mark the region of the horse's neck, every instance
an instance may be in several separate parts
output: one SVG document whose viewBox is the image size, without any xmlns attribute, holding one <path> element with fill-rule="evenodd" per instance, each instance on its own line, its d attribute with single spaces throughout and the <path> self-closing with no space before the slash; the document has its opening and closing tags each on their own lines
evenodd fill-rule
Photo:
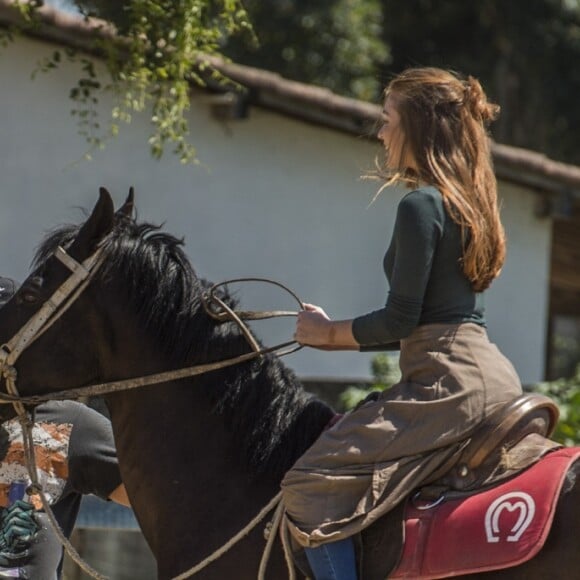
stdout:
<svg viewBox="0 0 580 580">
<path fill-rule="evenodd" d="M 139 393 L 127 393 L 111 396 L 109 402 L 123 479 L 143 531 L 154 552 L 166 555 L 174 549 L 169 539 L 162 534 L 169 529 L 173 538 L 192 534 L 192 530 L 204 530 L 190 538 L 187 549 L 201 557 L 208 546 L 218 546 L 240 529 L 241 523 L 250 521 L 277 491 L 276 484 L 252 480 L 238 452 L 238 447 L 221 418 L 212 412 L 207 398 L 195 392 L 198 386 L 194 381 L 186 381 L 144 389 Z M 189 515 L 182 518 L 185 509 Z"/>
<path fill-rule="evenodd" d="M 211 385 L 207 384 L 211 374 L 201 380 L 186 380 L 111 396 L 110 405 L 124 482 L 142 530 L 158 562 L 160 578 L 173 577 L 205 559 L 245 528 L 279 491 L 279 480 L 265 477 L 256 477 L 244 460 L 240 444 L 225 416 L 216 412 L 207 392 Z M 236 548 L 211 565 L 206 577 L 210 580 L 235 577 L 244 580 L 255 578 L 264 547 L 263 531 L 268 520 L 273 516 L 270 512 Z M 313 439 L 323 426 L 317 427 L 318 413 L 310 413 L 309 405 L 305 404 L 294 428 L 303 437 L 308 429 Z M 276 548 L 268 571 L 275 578 L 284 576 L 283 559 Z M 288 439 L 279 447 L 280 453 L 286 453 L 282 446 L 293 446 L 292 453 L 296 453 L 295 442 Z M 249 383 L 245 387 L 251 392 L 257 393 L 261 385 Z"/>
<path fill-rule="evenodd" d="M 123 478 L 141 526 L 155 553 L 171 551 L 161 530 L 171 530 L 172 537 L 191 534 L 191 517 L 179 518 L 185 508 L 195 515 L 195 529 L 203 529 L 205 533 L 191 538 L 188 549 L 200 554 L 210 545 L 219 545 L 252 518 L 278 491 L 279 479 L 256 476 L 244 455 L 239 426 L 232 424 L 241 417 L 245 428 L 247 415 L 253 414 L 257 426 L 262 418 L 252 403 L 269 394 L 271 385 L 258 384 L 252 373 L 246 373 L 244 383 L 234 396 L 234 402 L 226 413 L 215 409 L 228 403 L 227 385 L 243 370 L 240 366 L 224 371 L 112 395 L 108 399 Z M 155 345 L 126 323 L 118 334 L 118 342 L 125 345 L 123 356 L 112 356 L 106 372 L 111 380 L 119 377 L 136 376 L 176 368 Z M 277 383 L 278 393 L 291 389 L 296 395 L 296 420 L 291 426 L 293 436 L 281 437 L 276 451 L 287 454 L 288 466 L 315 439 L 331 412 L 317 413 L 304 402 L 302 392 L 293 381 Z M 236 337 L 227 349 L 226 359 L 248 348 L 242 337 Z M 212 400 L 212 394 L 222 392 L 222 399 Z M 293 401 L 286 399 L 287 410 L 292 410 Z M 264 365 L 272 364 L 272 371 L 277 363 L 265 360 Z M 140 336 L 140 344 L 134 344 L 135 336 Z M 294 433 L 300 440 L 299 445 L 293 439 Z M 286 415 L 274 412 L 271 417 Z M 251 421 L 246 430 L 252 432 Z"/>
</svg>

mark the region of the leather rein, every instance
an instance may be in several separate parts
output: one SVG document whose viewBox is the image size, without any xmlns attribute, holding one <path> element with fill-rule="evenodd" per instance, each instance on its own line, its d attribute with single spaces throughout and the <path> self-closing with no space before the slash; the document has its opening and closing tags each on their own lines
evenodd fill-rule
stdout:
<svg viewBox="0 0 580 580">
<path fill-rule="evenodd" d="M 0 393 L 0 404 L 13 404 L 18 414 L 24 412 L 24 405 L 35 405 L 51 400 L 75 399 L 84 396 L 97 396 L 118 391 L 132 389 L 203 374 L 216 370 L 232 366 L 272 353 L 282 356 L 292 353 L 303 347 L 292 340 L 268 347 L 261 347 L 243 320 L 261 320 L 279 317 L 297 316 L 297 312 L 284 310 L 260 311 L 235 311 L 216 295 L 216 291 L 226 284 L 246 282 L 261 282 L 279 287 L 291 296 L 302 310 L 303 304 L 296 294 L 281 283 L 264 278 L 239 278 L 227 280 L 213 285 L 202 296 L 202 304 L 208 316 L 221 323 L 231 321 L 235 322 L 252 348 L 251 352 L 219 361 L 192 366 L 139 377 L 96 384 L 39 395 L 20 396 L 16 386 L 17 374 L 14 364 L 24 350 L 28 347 L 59 319 L 74 302 L 90 282 L 103 262 L 102 249 L 100 248 L 82 263 L 75 261 L 60 245 L 54 255 L 73 272 L 44 304 L 12 338 L 0 347 L 0 372 L 5 378 L 8 393 Z"/>
<path fill-rule="evenodd" d="M 29 415 L 24 405 L 36 405 L 49 400 L 75 399 L 82 396 L 93 396 L 141 387 L 198 375 L 246 362 L 270 353 L 282 356 L 298 350 L 303 347 L 293 340 L 269 347 L 261 347 L 243 320 L 258 320 L 279 317 L 296 316 L 298 312 L 286 311 L 234 311 L 216 295 L 217 289 L 229 283 L 248 282 L 261 282 L 277 286 L 291 295 L 303 310 L 303 303 L 292 291 L 280 283 L 262 278 L 241 278 L 229 280 L 213 285 L 202 297 L 202 304 L 207 314 L 218 322 L 232 321 L 237 324 L 252 348 L 251 352 L 220 361 L 134 378 L 91 385 L 42 395 L 20 396 L 16 385 L 17 373 L 14 365 L 22 353 L 63 315 L 89 284 L 104 261 L 103 250 L 101 246 L 81 264 L 59 246 L 54 254 L 72 273 L 43 305 L 17 332 L 11 339 L 0 347 L 0 373 L 5 379 L 7 393 L 0 393 L 0 404 L 13 404 L 22 428 L 24 453 L 31 484 L 27 490 L 28 495 L 38 495 L 55 532 L 71 558 L 89 575 L 100 580 L 107 580 L 83 560 L 63 533 L 52 511 L 38 478 L 33 442 L 34 410 Z M 236 542 L 262 519 L 271 508 L 270 503 L 253 522 L 234 538 Z M 185 579 L 213 561 L 213 555 L 197 566 L 178 576 Z M 272 506 L 280 500 L 276 497 Z"/>
</svg>

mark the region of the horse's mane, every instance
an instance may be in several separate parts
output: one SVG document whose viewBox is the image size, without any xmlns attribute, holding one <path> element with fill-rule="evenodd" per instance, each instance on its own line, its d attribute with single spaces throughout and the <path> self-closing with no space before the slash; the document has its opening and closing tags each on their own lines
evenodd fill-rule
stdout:
<svg viewBox="0 0 580 580">
<path fill-rule="evenodd" d="M 102 285 L 121 278 L 126 292 L 126 298 L 136 312 L 145 332 L 153 332 L 158 346 L 176 367 L 229 358 L 249 349 L 237 326 L 231 323 L 216 324 L 202 308 L 201 295 L 212 285 L 206 280 L 198 278 L 183 249 L 183 240 L 161 231 L 160 226 L 118 218 L 116 226 L 103 242 L 105 261 L 98 275 Z M 242 442 L 242 451 L 254 473 L 280 477 L 319 434 L 321 428 L 334 414 L 330 408 L 304 391 L 294 373 L 275 356 L 266 355 L 249 363 L 213 372 L 210 380 L 203 375 L 198 378 L 211 401 L 216 412 L 222 414 L 235 439 Z M 33 266 L 40 267 L 52 255 L 58 245 L 67 246 L 74 240 L 80 226 L 67 225 L 54 230 L 47 235 L 36 252 Z M 226 290 L 220 290 L 219 297 L 233 309 L 237 304 Z"/>
</svg>

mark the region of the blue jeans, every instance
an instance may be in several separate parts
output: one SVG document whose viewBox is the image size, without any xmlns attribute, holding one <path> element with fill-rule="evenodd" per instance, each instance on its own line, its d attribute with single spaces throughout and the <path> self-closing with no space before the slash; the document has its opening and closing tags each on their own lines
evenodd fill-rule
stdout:
<svg viewBox="0 0 580 580">
<path fill-rule="evenodd" d="M 325 544 L 315 548 L 305 548 L 307 558 L 316 580 L 357 580 L 357 574 L 354 543 L 351 537 L 338 541 Z"/>
</svg>

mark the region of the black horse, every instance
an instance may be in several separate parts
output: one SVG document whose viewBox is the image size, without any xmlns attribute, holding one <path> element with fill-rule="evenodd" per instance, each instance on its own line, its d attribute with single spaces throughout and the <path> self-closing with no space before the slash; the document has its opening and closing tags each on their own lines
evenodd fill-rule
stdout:
<svg viewBox="0 0 580 580">
<path fill-rule="evenodd" d="M 195 377 L 107 395 L 123 478 L 140 525 L 157 560 L 160 579 L 176 576 L 213 553 L 240 530 L 278 493 L 281 477 L 335 415 L 332 409 L 305 392 L 293 373 L 273 355 L 265 355 L 248 362 Z M 43 394 L 90 384 L 152 374 L 173 369 L 230 358 L 251 350 L 239 327 L 232 323 L 215 323 L 202 306 L 201 297 L 210 284 L 197 277 L 181 247 L 183 242 L 149 224 L 139 224 L 130 219 L 132 199 L 115 214 L 110 195 L 103 189 L 100 198 L 86 223 L 59 229 L 48 236 L 40 246 L 33 271 L 11 301 L 0 310 L 0 340 L 7 341 L 27 322 L 71 273 L 53 254 L 60 244 L 77 262 L 85 259 L 100 245 L 106 258 L 96 276 L 67 312 L 17 359 L 18 387 L 21 395 Z M 533 560 L 517 568 L 476 576 L 483 578 L 577 578 L 580 573 L 580 553 L 574 533 L 580 520 L 580 488 L 575 479 L 580 470 L 576 466 L 569 474 L 546 546 Z M 214 580 L 255 580 L 265 543 L 262 523 L 240 542 L 196 577 Z M 282 551 L 277 541 L 265 577 L 276 580 L 288 577 Z M 3 405 L 4 419 L 12 407 Z M 224 294 L 221 298 L 233 305 L 232 299 Z"/>
</svg>

